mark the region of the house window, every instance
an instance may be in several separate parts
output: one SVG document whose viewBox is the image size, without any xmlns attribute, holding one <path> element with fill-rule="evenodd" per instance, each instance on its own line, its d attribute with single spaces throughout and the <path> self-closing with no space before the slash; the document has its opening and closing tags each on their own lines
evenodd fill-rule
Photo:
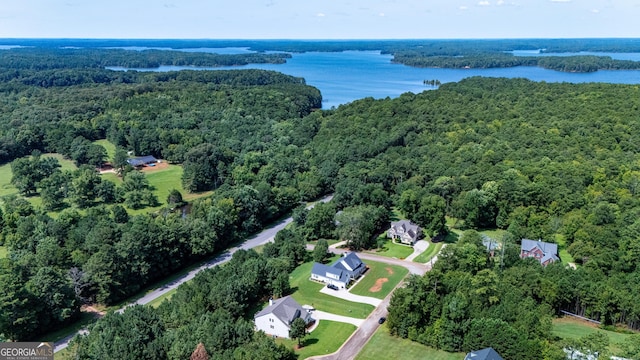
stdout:
<svg viewBox="0 0 640 360">
<path fill-rule="evenodd" d="M 269 326 L 271 327 L 269 328 L 274 329 L 274 326 L 272 325 Z"/>
<path fill-rule="evenodd" d="M 269 318 L 269 322 L 273 322 L 275 321 L 271 318 Z"/>
</svg>

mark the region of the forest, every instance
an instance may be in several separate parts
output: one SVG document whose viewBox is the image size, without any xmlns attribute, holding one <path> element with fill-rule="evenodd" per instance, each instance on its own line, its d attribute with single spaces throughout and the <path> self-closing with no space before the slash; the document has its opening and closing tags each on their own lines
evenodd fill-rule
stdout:
<svg viewBox="0 0 640 360">
<path fill-rule="evenodd" d="M 395 207 L 425 228 L 429 237 L 445 233 L 444 216 L 460 219 L 467 229 L 504 228 L 505 257 L 501 263 L 480 250 L 472 232 L 446 251 L 434 272 L 411 280 L 407 289 L 395 295 L 389 313 L 416 311 L 407 321 L 390 315 L 389 328 L 397 335 L 447 350 L 461 350 L 481 344 L 464 341 L 488 327 L 500 329 L 512 354 L 524 354 L 530 349 L 551 349 L 548 320 L 565 309 L 611 325 L 621 324 L 637 330 L 640 326 L 640 270 L 637 259 L 640 254 L 640 189 L 639 126 L 640 90 L 635 85 L 539 83 L 521 79 L 472 78 L 439 86 L 437 90 L 380 100 L 367 98 L 327 111 L 319 111 L 321 95 L 301 79 L 266 71 L 187 71 L 156 74 L 70 69 L 25 70 L 26 77 L 71 79 L 58 85 L 26 80 L 22 73 L 2 82 L 0 89 L 0 146 L 3 161 L 32 176 L 22 195 L 3 199 L 1 241 L 10 253 L 0 263 L 0 333 L 5 339 L 26 340 L 75 320 L 82 302 L 112 304 L 135 293 L 150 282 L 223 249 L 307 201 L 334 191 L 334 203 L 296 218 L 305 225 L 304 239 L 349 237 L 352 248 L 371 247 Z M 215 190 L 212 196 L 191 202 L 188 216 L 167 210 L 131 216 L 116 199 L 85 204 L 72 197 L 55 217 L 45 208 L 32 206 L 24 197 L 43 192 L 59 168 L 38 156 L 40 152 L 57 152 L 88 166 L 77 176 L 91 178 L 91 155 L 102 151 L 90 145 L 96 139 L 108 139 L 119 147 L 184 165 L 184 187 L 192 191 Z M 111 314 L 78 344 L 78 354 L 90 359 L 94 338 L 122 335 L 108 333 L 107 321 L 151 323 L 140 358 L 153 358 L 160 347 L 177 359 L 195 350 L 154 343 L 159 328 L 178 329 L 192 313 L 180 317 L 178 301 L 158 312 L 134 308 L 123 315 Z M 575 270 L 558 264 L 545 268 L 516 258 L 522 237 L 562 243 L 577 265 Z M 212 290 L 200 308 L 209 311 L 199 324 L 213 324 L 215 316 L 241 318 L 247 313 L 223 313 L 229 310 Z M 249 336 L 243 323 L 235 321 L 239 347 L 280 351 L 273 343 Z M 335 213 L 342 209 L 341 219 L 353 219 L 358 231 L 343 231 L 331 227 Z M 267 282 L 249 298 L 233 301 L 253 304 L 276 292 Z M 298 243 L 299 235 L 285 232 L 277 241 L 284 249 Z M 221 351 L 214 340 L 200 338 L 209 352 Z M 301 256 L 297 255 L 278 271 L 284 275 Z M 269 250 L 264 256 L 281 257 L 292 252 Z M 239 351 L 223 358 L 252 358 Z M 537 331 L 522 335 L 522 329 L 530 325 Z M 99 75 L 105 81 L 97 82 L 85 74 Z M 421 305 L 402 309 L 403 303 Z M 453 334 L 457 342 L 446 342 Z"/>
</svg>

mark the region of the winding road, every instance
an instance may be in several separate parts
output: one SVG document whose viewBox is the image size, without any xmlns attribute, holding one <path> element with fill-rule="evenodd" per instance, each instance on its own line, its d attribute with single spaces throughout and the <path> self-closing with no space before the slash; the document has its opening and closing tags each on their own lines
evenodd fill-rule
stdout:
<svg viewBox="0 0 640 360">
<path fill-rule="evenodd" d="M 140 304 L 147 304 L 152 301 L 174 289 L 180 285 L 194 278 L 199 272 L 222 264 L 230 260 L 233 254 L 237 251 L 241 249 L 247 250 L 272 241 L 277 233 L 293 221 L 292 217 L 288 217 L 257 234 L 245 240 L 242 244 L 228 249 L 223 253 L 213 258 L 207 262 L 174 280 L 146 294 L 134 302 L 127 305 L 116 311 L 121 313 L 128 307 Z M 88 329 L 84 328 L 77 332 L 68 336 L 61 340 L 54 343 L 54 353 L 66 348 L 74 337 L 79 334 L 86 334 Z M 312 208 L 316 203 L 321 202 L 325 203 L 330 201 L 334 195 L 329 195 L 307 206 L 308 209 Z"/>
</svg>

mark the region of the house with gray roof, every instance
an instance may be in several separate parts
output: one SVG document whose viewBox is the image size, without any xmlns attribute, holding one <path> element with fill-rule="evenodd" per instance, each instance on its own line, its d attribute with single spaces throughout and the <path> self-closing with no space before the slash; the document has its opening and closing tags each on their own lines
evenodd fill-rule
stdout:
<svg viewBox="0 0 640 360">
<path fill-rule="evenodd" d="M 464 360 L 503 360 L 503 359 L 493 348 L 489 347 L 484 349 L 470 352 L 465 356 Z"/>
<path fill-rule="evenodd" d="M 270 335 L 285 338 L 289 338 L 289 332 L 291 325 L 295 319 L 302 318 L 307 325 L 314 321 L 309 310 L 302 308 L 290 295 L 276 300 L 270 300 L 269 305 L 259 312 L 254 315 L 254 322 L 257 330 L 261 330 Z"/>
<path fill-rule="evenodd" d="M 543 266 L 545 266 L 551 263 L 559 260 L 557 244 L 549 243 L 538 240 L 522 239 L 521 244 L 521 250 L 520 257 L 525 258 L 532 257 L 539 261 Z"/>
<path fill-rule="evenodd" d="M 366 270 L 366 266 L 355 253 L 350 252 L 339 259 L 331 265 L 327 265 L 319 263 L 314 263 L 311 272 L 311 279 L 333 285 L 345 289 L 350 282 L 360 277 Z"/>
<path fill-rule="evenodd" d="M 144 156 L 132 158 L 127 159 L 127 163 L 132 166 L 135 167 L 142 167 L 150 164 L 154 164 L 158 162 L 158 161 L 154 156 L 148 155 L 149 156 Z"/>
<path fill-rule="evenodd" d="M 401 221 L 392 222 L 390 228 L 387 232 L 387 236 L 393 240 L 397 240 L 404 244 L 413 245 L 419 239 L 422 234 L 422 229 L 417 225 L 408 220 L 399 220 Z"/>
</svg>

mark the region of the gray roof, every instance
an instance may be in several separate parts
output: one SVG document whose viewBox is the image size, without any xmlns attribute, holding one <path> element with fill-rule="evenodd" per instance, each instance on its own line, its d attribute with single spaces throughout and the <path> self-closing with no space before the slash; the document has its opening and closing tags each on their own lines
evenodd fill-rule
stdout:
<svg viewBox="0 0 640 360">
<path fill-rule="evenodd" d="M 521 246 L 521 251 L 532 251 L 537 247 L 543 252 L 543 256 L 540 260 L 541 263 L 545 263 L 546 261 L 551 260 L 555 261 L 559 260 L 557 246 L 557 244 L 549 243 L 538 240 L 522 239 Z"/>
<path fill-rule="evenodd" d="M 499 245 L 498 241 L 484 234 L 482 234 L 482 243 L 487 250 L 488 251 L 490 251 L 498 249 Z"/>
<path fill-rule="evenodd" d="M 420 230 L 419 226 L 415 224 L 408 220 L 399 220 L 401 221 L 393 222 L 391 224 L 391 230 L 392 228 L 395 233 L 397 233 L 397 229 L 402 229 L 402 233 L 404 233 L 408 234 L 411 238 L 415 240 L 417 237 Z"/>
<path fill-rule="evenodd" d="M 473 351 L 469 353 L 465 356 L 464 360 L 504 360 L 493 348 L 489 347 L 484 349 L 476 351 Z"/>
<path fill-rule="evenodd" d="M 156 158 L 150 155 L 148 156 L 144 156 L 133 158 L 128 159 L 127 162 L 132 166 L 141 166 L 149 163 L 153 163 L 158 162 Z"/>
<path fill-rule="evenodd" d="M 306 310 L 301 307 L 291 296 L 287 296 L 280 299 L 273 300 L 273 304 L 268 306 L 259 312 L 255 314 L 254 319 L 271 313 L 279 319 L 285 324 L 290 325 L 294 320 L 302 315 Z"/>
<path fill-rule="evenodd" d="M 333 266 L 335 268 L 343 269 L 349 272 L 354 272 L 361 267 L 365 266 L 361 260 L 354 252 L 350 252 L 345 256 L 339 259 Z M 343 261 L 348 267 L 348 268 L 343 265 Z"/>
<path fill-rule="evenodd" d="M 312 269 L 311 273 L 324 277 L 326 277 L 327 273 L 335 275 L 338 277 L 339 281 L 346 283 L 349 282 L 349 274 L 342 269 L 327 265 L 319 263 L 314 263 Z"/>
</svg>

